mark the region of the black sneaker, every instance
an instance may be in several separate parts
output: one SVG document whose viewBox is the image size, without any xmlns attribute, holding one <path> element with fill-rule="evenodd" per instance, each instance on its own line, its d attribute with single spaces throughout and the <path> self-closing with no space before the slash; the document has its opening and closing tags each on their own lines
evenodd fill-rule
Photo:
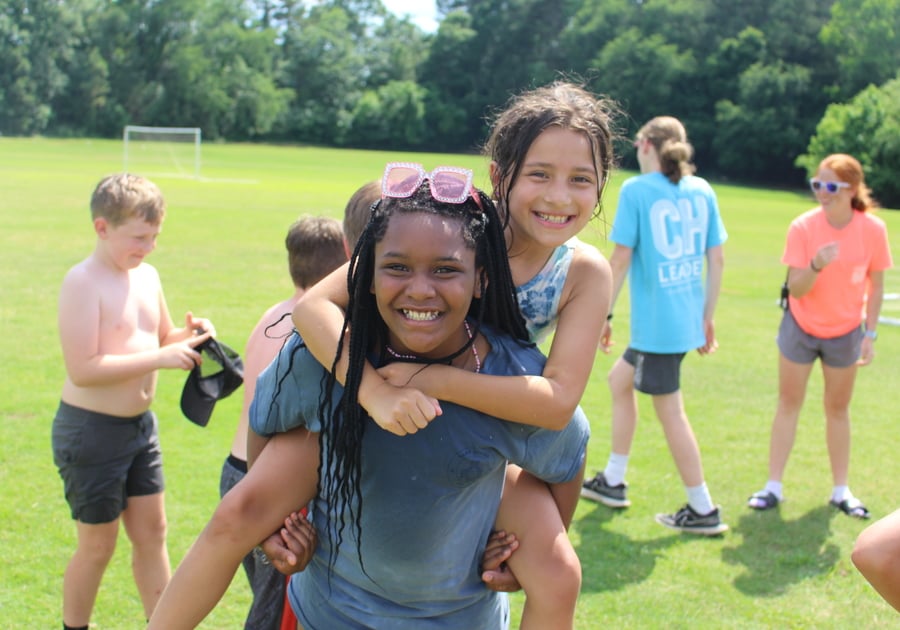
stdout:
<svg viewBox="0 0 900 630">
<path fill-rule="evenodd" d="M 603 472 L 599 472 L 593 479 L 583 481 L 581 492 L 582 497 L 598 502 L 612 508 L 622 508 L 630 506 L 631 502 L 627 499 L 626 494 L 627 484 L 621 483 L 615 486 L 609 485 Z"/>
<path fill-rule="evenodd" d="M 683 532 L 711 536 L 722 534 L 730 528 L 726 524 L 722 523 L 719 517 L 719 509 L 715 508 L 707 514 L 701 516 L 687 504 L 674 514 L 656 514 L 656 521 L 664 526 Z"/>
</svg>

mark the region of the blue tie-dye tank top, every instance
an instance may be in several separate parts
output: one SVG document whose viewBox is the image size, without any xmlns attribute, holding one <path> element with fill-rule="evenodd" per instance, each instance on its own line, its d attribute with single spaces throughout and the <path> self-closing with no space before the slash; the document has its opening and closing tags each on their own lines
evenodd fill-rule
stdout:
<svg viewBox="0 0 900 630">
<path fill-rule="evenodd" d="M 531 338 L 537 344 L 541 344 L 555 328 L 558 317 L 558 306 L 569 268 L 578 240 L 573 238 L 556 248 L 541 271 L 526 283 L 517 287 L 517 298 Z"/>
</svg>

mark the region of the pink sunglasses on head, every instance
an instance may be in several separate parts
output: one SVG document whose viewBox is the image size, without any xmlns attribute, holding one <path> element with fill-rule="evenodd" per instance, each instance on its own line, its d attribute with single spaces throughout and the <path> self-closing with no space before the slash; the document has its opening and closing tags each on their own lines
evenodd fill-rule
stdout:
<svg viewBox="0 0 900 630">
<path fill-rule="evenodd" d="M 428 181 L 432 197 L 438 201 L 454 204 L 463 204 L 471 196 L 479 208 L 483 211 L 478 192 L 472 187 L 473 175 L 472 170 L 458 167 L 442 166 L 434 168 L 430 173 L 425 171 L 421 164 L 406 162 L 393 162 L 386 165 L 382 180 L 382 197 L 405 198 L 412 196 L 424 181 Z"/>
</svg>

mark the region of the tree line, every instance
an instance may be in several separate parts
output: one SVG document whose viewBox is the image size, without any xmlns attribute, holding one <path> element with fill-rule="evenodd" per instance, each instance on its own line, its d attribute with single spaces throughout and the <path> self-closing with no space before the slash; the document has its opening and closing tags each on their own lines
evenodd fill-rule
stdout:
<svg viewBox="0 0 900 630">
<path fill-rule="evenodd" d="M 380 0 L 5 0 L 0 7 L 0 134 L 117 137 L 125 124 L 201 127 L 206 140 L 296 142 L 345 147 L 459 152 L 478 150 L 490 117 L 513 93 L 560 78 L 576 79 L 621 104 L 621 136 L 628 139 L 640 124 L 658 114 L 672 114 L 685 121 L 703 172 L 740 181 L 782 185 L 797 184 L 825 153 L 850 151 L 862 161 L 877 197 L 888 206 L 900 207 L 900 77 L 900 0 L 449 0 L 436 0 L 440 18 L 436 32 L 425 33 L 409 20 L 389 13 Z M 625 166 L 633 166 L 631 152 L 623 142 Z"/>
</svg>

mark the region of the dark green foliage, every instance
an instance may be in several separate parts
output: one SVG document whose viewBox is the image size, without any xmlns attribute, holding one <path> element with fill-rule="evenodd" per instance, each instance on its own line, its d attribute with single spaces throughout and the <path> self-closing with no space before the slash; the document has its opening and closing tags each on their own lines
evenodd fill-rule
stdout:
<svg viewBox="0 0 900 630">
<path fill-rule="evenodd" d="M 624 132 L 629 135 L 650 117 L 667 113 L 684 120 L 702 172 L 748 181 L 790 185 L 803 178 L 795 163 L 830 103 L 847 103 L 868 86 L 891 80 L 900 64 L 900 0 L 461 0 L 437 0 L 439 27 L 426 34 L 408 19 L 388 13 L 381 0 L 71 0 L 9 0 L 0 5 L 0 134 L 117 137 L 125 124 L 201 127 L 205 139 L 284 141 L 392 150 L 473 151 L 484 142 L 487 120 L 514 94 L 565 76 L 586 83 L 592 90 L 616 98 L 625 109 Z M 883 159 L 895 154 L 882 129 L 879 137 L 864 137 L 860 143 Z M 635 167 L 631 149 L 623 145 L 620 164 Z"/>
<path fill-rule="evenodd" d="M 821 159 L 832 153 L 850 153 L 860 161 L 866 175 L 866 182 L 872 190 L 876 199 L 885 207 L 900 208 L 900 179 L 896 176 L 900 169 L 900 76 L 879 87 L 869 86 L 847 103 L 831 105 L 817 127 L 805 154 L 797 158 L 797 165 L 805 168 L 809 176 L 813 173 Z"/>
</svg>

